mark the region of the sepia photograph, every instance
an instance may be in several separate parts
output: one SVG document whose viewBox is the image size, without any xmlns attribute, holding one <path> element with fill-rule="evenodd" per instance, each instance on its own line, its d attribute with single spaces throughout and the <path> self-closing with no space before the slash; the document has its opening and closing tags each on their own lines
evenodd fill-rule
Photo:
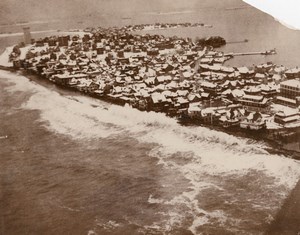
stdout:
<svg viewBox="0 0 300 235">
<path fill-rule="evenodd" d="M 300 235 L 300 19 L 296 2 L 290 1 L 218 0 L 0 0 L 0 235 Z"/>
</svg>

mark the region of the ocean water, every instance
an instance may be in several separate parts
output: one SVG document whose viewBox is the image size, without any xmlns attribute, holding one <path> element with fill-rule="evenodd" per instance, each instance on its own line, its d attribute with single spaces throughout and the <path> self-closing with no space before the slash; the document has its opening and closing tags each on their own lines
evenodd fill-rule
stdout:
<svg viewBox="0 0 300 235">
<path fill-rule="evenodd" d="M 248 234 L 263 234 L 274 218 L 284 200 L 296 183 L 300 174 L 299 162 L 286 157 L 267 153 L 265 143 L 237 137 L 202 127 L 184 127 L 162 114 L 141 112 L 130 108 L 113 105 L 69 91 L 65 91 L 45 82 L 32 81 L 21 75 L 2 71 L 0 75 L 0 103 L 1 107 L 0 124 L 0 146 L 1 224 L 2 234 Z"/>
<path fill-rule="evenodd" d="M 266 231 L 300 176 L 299 162 L 285 156 L 268 153 L 265 149 L 269 147 L 266 143 L 231 135 L 201 127 L 184 127 L 162 114 L 141 112 L 127 107 L 116 106 L 72 92 L 60 89 L 49 83 L 30 79 L 18 74 L 0 71 L 0 234 L 99 234 L 262 234 Z M 211 3 L 206 7 L 197 6 L 182 10 L 146 11 L 113 17 L 104 15 L 79 23 L 79 19 L 65 24 L 53 23 L 32 26 L 32 30 L 61 29 L 100 25 L 122 25 L 136 23 L 175 22 L 202 22 L 213 26 L 212 28 L 180 29 L 153 32 L 171 36 L 176 35 L 187 37 L 221 35 L 228 41 L 237 41 L 248 39 L 248 43 L 229 44 L 220 50 L 228 52 L 257 51 L 270 49 L 276 47 L 278 54 L 270 57 L 258 56 L 239 57 L 227 62 L 234 66 L 250 65 L 271 61 L 288 66 L 298 66 L 300 47 L 296 42 L 300 40 L 299 32 L 288 29 L 268 16 L 242 3 L 226 7 Z M 19 42 L 21 37 L 0 38 L 0 48 Z M 17 26 L 11 32 L 19 32 L 21 27 Z M 36 38 L 46 35 L 34 34 Z M 235 10 L 231 7 L 242 7 Z"/>
</svg>

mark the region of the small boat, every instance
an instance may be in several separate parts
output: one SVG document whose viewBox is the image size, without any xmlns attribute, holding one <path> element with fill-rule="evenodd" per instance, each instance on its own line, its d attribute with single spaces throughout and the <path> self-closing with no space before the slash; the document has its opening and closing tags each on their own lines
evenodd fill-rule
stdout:
<svg viewBox="0 0 300 235">
<path fill-rule="evenodd" d="M 274 49 L 270 50 L 268 50 L 264 52 L 260 53 L 263 55 L 272 55 L 277 54 L 276 49 L 275 47 Z"/>
</svg>

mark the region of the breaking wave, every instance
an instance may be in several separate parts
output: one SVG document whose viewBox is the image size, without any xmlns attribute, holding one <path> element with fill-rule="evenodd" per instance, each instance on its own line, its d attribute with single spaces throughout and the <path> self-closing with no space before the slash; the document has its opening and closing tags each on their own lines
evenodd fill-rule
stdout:
<svg viewBox="0 0 300 235">
<path fill-rule="evenodd" d="M 189 225 L 189 230 L 196 234 L 198 233 L 198 228 L 208 223 L 216 223 L 220 226 L 238 227 L 241 222 L 238 215 L 234 216 L 226 210 L 215 208 L 208 210 L 201 207 L 199 199 L 199 195 L 208 189 L 227 193 L 235 197 L 223 180 L 236 179 L 239 184 L 248 176 L 254 176 L 255 179 L 263 176 L 265 181 L 259 183 L 257 192 L 252 193 L 245 191 L 239 199 L 241 204 L 245 199 L 252 201 L 252 206 L 244 205 L 246 209 L 255 210 L 258 204 L 272 208 L 267 216 L 273 216 L 285 197 L 295 185 L 300 175 L 299 162 L 278 155 L 270 154 L 264 150 L 265 144 L 245 138 L 240 138 L 221 132 L 202 127 L 187 127 L 179 125 L 175 120 L 167 117 L 163 114 L 151 112 L 147 113 L 130 108 L 113 105 L 92 98 L 81 96 L 62 95 L 30 81 L 24 77 L 6 72 L 1 72 L 1 76 L 14 84 L 6 89 L 10 92 L 23 91 L 32 92 L 31 98 L 22 104 L 21 108 L 40 111 L 41 120 L 47 128 L 60 134 L 68 135 L 75 139 L 83 139 L 116 138 L 120 136 L 130 136 L 144 143 L 153 143 L 157 146 L 152 149 L 149 155 L 158 159 L 158 164 L 162 165 L 165 169 L 177 172 L 189 181 L 185 190 L 169 199 L 162 196 L 157 198 L 153 195 L 149 195 L 149 204 L 160 204 L 172 207 L 166 215 L 167 220 L 160 223 L 155 223 L 149 226 L 155 228 L 159 227 L 168 232 L 174 226 L 183 222 L 187 215 L 193 218 Z M 268 202 L 269 198 L 261 198 L 264 188 L 270 188 L 274 191 L 273 199 L 277 204 L 272 206 Z M 182 213 L 181 205 L 185 205 L 185 213 Z M 271 183 L 265 179 L 272 179 Z"/>
</svg>

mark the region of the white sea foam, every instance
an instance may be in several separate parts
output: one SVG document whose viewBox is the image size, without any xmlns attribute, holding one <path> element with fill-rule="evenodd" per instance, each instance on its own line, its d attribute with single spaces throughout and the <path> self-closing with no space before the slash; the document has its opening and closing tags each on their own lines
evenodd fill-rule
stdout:
<svg viewBox="0 0 300 235">
<path fill-rule="evenodd" d="M 153 198 L 153 196 L 154 195 L 150 194 L 148 200 L 148 201 L 150 204 L 154 204 L 163 203 L 164 201 L 165 200 Z"/>
<path fill-rule="evenodd" d="M 89 230 L 87 234 L 88 235 L 95 235 L 96 234 L 93 230 Z"/>
<path fill-rule="evenodd" d="M 191 232 L 196 233 L 197 228 L 213 219 L 222 223 L 227 217 L 226 213 L 220 210 L 206 211 L 199 207 L 199 203 L 197 197 L 201 191 L 210 188 L 215 188 L 219 190 L 224 190 L 221 186 L 208 182 L 206 176 L 224 177 L 233 175 L 237 177 L 242 177 L 252 170 L 260 171 L 267 176 L 274 177 L 274 187 L 282 186 L 286 188 L 285 195 L 295 185 L 300 175 L 299 162 L 278 155 L 270 154 L 264 150 L 264 143 L 250 140 L 246 138 L 240 138 L 221 132 L 212 130 L 202 127 L 185 127 L 180 125 L 173 119 L 167 117 L 163 114 L 151 112 L 147 113 L 130 108 L 113 105 L 87 97 L 79 96 L 64 96 L 32 82 L 21 76 L 2 71 L 0 76 L 7 78 L 9 82 L 16 83 L 7 89 L 11 92 L 20 91 L 29 91 L 33 93 L 27 102 L 23 104 L 22 108 L 41 111 L 41 120 L 46 123 L 46 127 L 61 134 L 67 134 L 76 139 L 103 138 L 116 135 L 128 135 L 146 143 L 156 143 L 157 147 L 152 150 L 150 155 L 158 159 L 158 163 L 169 169 L 176 171 L 189 180 L 188 190 L 179 195 L 175 195 L 170 201 L 162 198 L 154 198 L 151 194 L 148 199 L 148 203 L 159 203 L 173 206 L 174 210 L 168 213 L 169 219 L 165 224 L 167 232 L 173 226 L 182 222 L 184 216 L 176 209 L 178 205 L 185 205 L 195 220 L 190 227 Z M 171 155 L 180 153 L 181 158 L 188 156 L 184 164 L 177 164 Z"/>
<path fill-rule="evenodd" d="M 21 76 L 16 76 L 15 74 L 3 71 L 0 76 L 8 78 L 8 80 L 17 84 L 7 89 L 13 92 L 18 90 L 25 91 L 31 91 L 35 93 L 23 106 L 23 108 L 40 110 L 42 120 L 47 122 L 50 128 L 60 133 L 72 135 L 75 138 L 89 138 L 104 137 L 125 132 L 130 132 L 132 136 L 137 137 L 139 141 L 159 144 L 160 148 L 155 149 L 159 151 L 161 156 L 166 156 L 179 152 L 192 152 L 195 160 L 188 165 L 189 169 L 200 171 L 204 171 L 210 174 L 222 174 L 238 172 L 243 173 L 250 169 L 255 169 L 264 170 L 272 176 L 278 176 L 279 183 L 285 184 L 292 187 L 300 173 L 296 161 L 276 155 L 270 155 L 263 149 L 264 143 L 252 142 L 245 138 L 240 138 L 221 132 L 212 130 L 202 127 L 185 127 L 178 124 L 175 119 L 168 118 L 164 114 L 151 112 L 147 113 L 130 108 L 122 107 L 114 105 L 109 105 L 103 102 L 87 97 L 79 96 L 75 98 L 62 96 L 56 92 L 48 89 L 32 82 Z"/>
<path fill-rule="evenodd" d="M 110 220 L 109 222 L 108 220 L 108 222 L 104 224 L 104 227 L 107 229 L 112 229 L 120 226 L 120 224 L 119 224 L 115 221 Z"/>
</svg>

